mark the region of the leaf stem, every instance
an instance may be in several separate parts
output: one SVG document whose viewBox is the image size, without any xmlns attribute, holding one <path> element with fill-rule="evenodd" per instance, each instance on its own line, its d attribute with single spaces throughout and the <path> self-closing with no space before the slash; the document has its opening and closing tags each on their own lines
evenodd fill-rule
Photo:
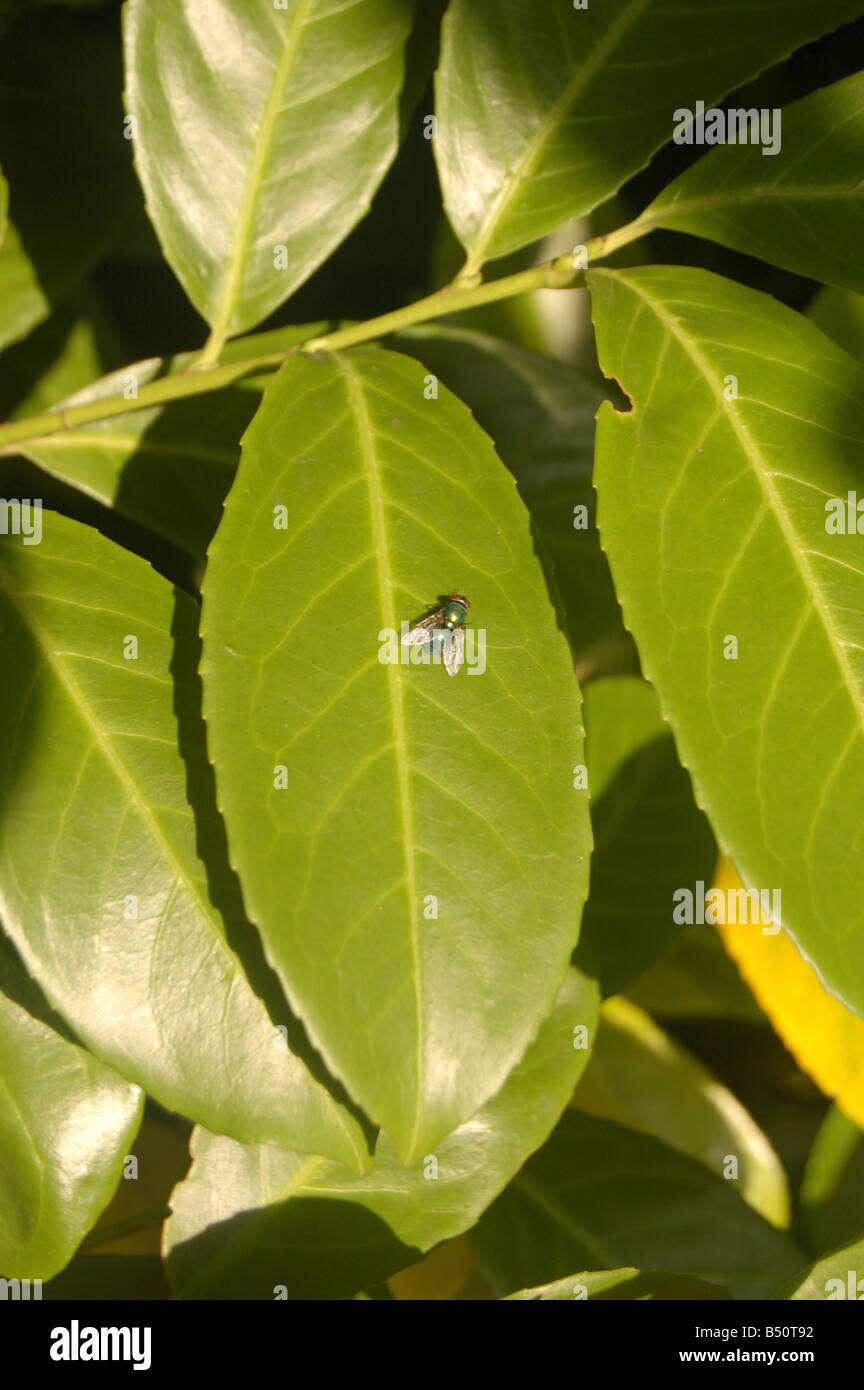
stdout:
<svg viewBox="0 0 864 1390">
<path fill-rule="evenodd" d="M 356 344 L 393 333 L 418 323 L 518 295 L 527 291 L 546 288 L 574 288 L 584 286 L 584 273 L 573 267 L 571 256 L 565 256 L 494 281 L 465 288 L 448 286 L 435 294 L 406 307 L 310 341 L 302 345 L 299 350 L 306 353 L 340 350 Z"/>
<path fill-rule="evenodd" d="M 206 368 L 195 365 L 174 376 L 167 376 L 142 386 L 136 398 L 128 399 L 121 393 L 78 405 L 53 410 L 44 414 L 0 425 L 0 455 L 17 452 L 12 446 L 29 439 L 50 436 L 77 426 L 223 388 L 244 376 L 268 366 L 278 367 L 295 349 L 273 353 L 239 362 Z"/>
<path fill-rule="evenodd" d="M 201 357 L 182 372 L 161 378 L 141 387 L 136 398 L 129 400 L 123 395 L 110 396 L 0 425 L 0 454 L 13 454 L 16 446 L 28 440 L 50 436 L 81 425 L 222 388 L 265 367 L 276 368 L 297 351 L 312 353 L 336 350 L 381 337 L 413 325 L 538 289 L 584 287 L 584 272 L 576 266 L 573 255 L 567 254 L 545 263 L 487 283 L 462 287 L 455 284 L 402 308 L 287 349 L 228 364 L 209 363 L 210 343 Z M 600 248 L 598 258 L 609 252 Z"/>
<path fill-rule="evenodd" d="M 652 231 L 657 224 L 648 217 L 647 210 L 630 223 L 606 235 L 593 238 L 586 244 L 587 258 L 589 266 L 595 261 L 603 259 L 624 246 Z"/>
</svg>

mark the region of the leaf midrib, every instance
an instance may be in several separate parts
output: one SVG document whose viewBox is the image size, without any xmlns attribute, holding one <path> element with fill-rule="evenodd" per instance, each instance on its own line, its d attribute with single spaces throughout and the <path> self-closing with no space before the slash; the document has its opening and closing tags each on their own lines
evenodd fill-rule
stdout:
<svg viewBox="0 0 864 1390">
<path fill-rule="evenodd" d="M 471 248 L 465 272 L 478 269 L 483 262 L 487 248 L 495 236 L 512 202 L 524 181 L 530 174 L 552 135 L 568 109 L 582 89 L 587 86 L 599 67 L 651 0 L 631 0 L 629 9 L 615 20 L 584 66 L 578 67 L 547 116 L 540 124 L 516 164 L 505 180 Z"/>
<path fill-rule="evenodd" d="M 420 953 L 417 929 L 416 908 L 419 899 L 413 848 L 416 842 L 412 809 L 403 690 L 398 664 L 389 663 L 385 666 L 397 773 L 405 875 L 409 897 L 410 940 L 413 963 L 412 974 L 416 1016 L 416 1074 L 414 1122 L 406 1152 L 413 1156 L 421 1115 L 423 1064 L 423 1002 L 420 984 Z M 384 626 L 394 631 L 397 627 L 393 606 L 393 580 L 390 561 L 390 545 L 385 513 L 382 481 L 373 438 L 373 428 L 360 379 L 345 356 L 336 356 L 336 361 L 346 381 L 354 408 L 360 451 L 365 463 L 375 545 L 380 610 Z"/>
<path fill-rule="evenodd" d="M 238 212 L 232 253 L 212 327 L 214 339 L 219 339 L 227 332 L 236 303 L 248 257 L 249 246 L 260 189 L 261 177 L 269 152 L 281 107 L 281 97 L 297 58 L 301 36 L 313 0 L 299 0 L 274 75 L 258 131 Z"/>
</svg>

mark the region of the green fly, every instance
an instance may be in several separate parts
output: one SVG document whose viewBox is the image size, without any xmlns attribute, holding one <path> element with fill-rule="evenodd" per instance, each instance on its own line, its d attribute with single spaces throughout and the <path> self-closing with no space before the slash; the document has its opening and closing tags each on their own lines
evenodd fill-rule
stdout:
<svg viewBox="0 0 864 1390">
<path fill-rule="evenodd" d="M 448 675 L 455 676 L 464 662 L 465 636 L 465 622 L 470 603 L 464 594 L 454 593 L 447 597 L 446 602 L 415 624 L 403 637 L 403 644 L 409 646 L 438 645 L 443 647 L 443 662 Z"/>
</svg>

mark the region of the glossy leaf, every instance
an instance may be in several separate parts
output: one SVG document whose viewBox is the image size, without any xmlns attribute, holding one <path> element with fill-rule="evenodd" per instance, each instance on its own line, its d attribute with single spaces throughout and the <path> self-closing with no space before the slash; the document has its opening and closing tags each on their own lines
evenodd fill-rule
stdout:
<svg viewBox="0 0 864 1390">
<path fill-rule="evenodd" d="M 413 14 L 408 0 L 292 0 L 276 9 L 271 0 L 211 0 L 206 7 L 178 5 L 171 0 L 131 0 L 125 10 L 126 108 L 137 123 L 136 161 L 150 215 L 167 258 L 196 308 L 221 338 L 251 328 L 291 295 L 360 220 L 396 151 L 405 41 Z"/>
<path fill-rule="evenodd" d="M 17 446 L 20 452 L 57 477 L 169 539 L 196 558 L 202 558 L 220 520 L 223 501 L 238 465 L 240 438 L 255 413 L 268 377 L 251 375 L 218 392 L 189 397 L 100 420 L 60 433 L 32 438 Z M 196 354 L 183 353 L 167 359 L 155 358 L 126 366 L 97 380 L 55 405 L 57 410 L 118 395 L 134 400 L 133 394 L 152 381 L 187 371 Z M 286 349 L 324 329 L 322 324 L 287 327 L 227 345 L 221 356 L 222 363 L 240 362 L 255 356 Z"/>
<path fill-rule="evenodd" d="M 435 149 L 447 213 L 475 268 L 530 243 L 605 200 L 672 138 L 675 108 L 693 107 L 697 95 L 708 105 L 809 40 L 860 14 L 856 0 L 832 0 L 817 9 L 803 0 L 776 0 L 737 7 L 734 19 L 723 0 L 685 0 L 671 9 L 660 0 L 625 0 L 617 5 L 593 4 L 578 10 L 566 0 L 541 5 L 529 0 L 454 0 L 445 18 L 436 91 L 439 131 Z M 694 92 L 693 73 L 698 72 L 698 93 Z"/>
<path fill-rule="evenodd" d="M 864 1020 L 823 988 L 817 975 L 784 932 L 775 932 L 769 917 L 760 917 L 759 924 L 725 924 L 717 927 L 726 948 L 780 1038 L 802 1068 L 827 1095 L 838 1100 L 848 1114 L 864 1127 Z M 715 883 L 725 894 L 740 888 L 740 881 L 730 860 L 724 857 L 720 862 Z"/>
<path fill-rule="evenodd" d="M 604 1003 L 598 1034 L 590 1062 L 572 1102 L 579 1109 L 651 1134 L 678 1151 L 697 1159 L 719 1176 L 726 1178 L 729 1158 L 737 1160 L 735 1182 L 741 1197 L 767 1220 L 779 1227 L 789 1226 L 789 1192 L 784 1170 L 768 1139 L 736 1097 L 712 1075 L 700 1061 L 660 1029 L 645 1012 L 620 997 Z"/>
<path fill-rule="evenodd" d="M 591 840 L 585 794 L 572 786 L 582 747 L 578 694 L 566 643 L 556 627 L 525 514 L 508 475 L 466 408 L 446 391 L 427 400 L 423 369 L 403 356 L 371 348 L 349 357 L 292 357 L 280 371 L 243 441 L 242 462 L 209 558 L 203 613 L 205 713 L 233 861 L 242 878 L 246 904 L 291 1000 L 329 1066 L 369 1115 L 389 1132 L 404 1162 L 415 1161 L 500 1088 L 551 1007 L 577 937 Z M 468 643 L 465 668 L 452 680 L 440 663 L 409 666 L 399 629 L 456 587 L 468 595 L 480 637 Z"/>
<path fill-rule="evenodd" d="M 55 1029 L 31 981 L 17 968 L 7 944 L 0 938 L 0 1172 L 0 1271 L 5 1278 L 49 1279 L 65 1266 L 113 1194 L 144 1109 L 142 1092 Z"/>
<path fill-rule="evenodd" d="M 864 913 L 860 859 L 848 853 L 848 827 L 859 819 L 864 778 L 864 535 L 828 533 L 833 497 L 839 507 L 859 484 L 864 429 L 864 370 L 806 320 L 772 299 L 697 269 L 658 267 L 644 270 L 589 274 L 603 371 L 617 378 L 634 403 L 629 414 L 600 407 L 597 452 L 598 520 L 625 616 L 692 779 L 697 802 L 707 811 L 719 842 L 733 855 L 746 887 L 780 894 L 781 921 L 832 992 L 864 1011 Z"/>
<path fill-rule="evenodd" d="M 442 389 L 438 399 L 425 399 L 423 370 L 405 357 L 370 349 L 350 357 L 290 360 L 271 387 L 243 443 L 243 460 L 211 552 L 204 598 L 204 682 L 207 719 L 233 861 L 269 957 L 327 1063 L 411 1163 L 499 1089 L 550 1008 L 578 933 L 590 842 L 585 796 L 571 785 L 581 751 L 578 694 L 564 640 L 555 627 L 526 517 L 509 478 L 465 407 Z M 399 628 L 457 586 L 469 596 L 479 637 L 471 633 L 464 670 L 452 681 L 440 664 L 408 664 Z"/>
<path fill-rule="evenodd" d="M 198 709 L 196 605 L 135 557 L 80 524 L 46 511 L 41 542 L 31 546 L 11 534 L 0 544 L 0 638 L 7 677 L 0 686 L 0 721 L 7 734 L 0 746 L 0 911 L 10 936 L 48 998 L 93 1052 L 166 1106 L 247 1141 L 269 1139 L 360 1165 L 363 1145 L 359 1129 L 286 1046 L 292 1020 L 279 1012 L 273 1021 L 248 982 L 228 939 L 242 936 L 234 883 L 221 858 L 221 827 L 209 802 L 209 775 Z M 200 810 L 197 828 L 187 795 Z"/>
<path fill-rule="evenodd" d="M 601 551 L 595 523 L 595 496 L 591 481 L 594 439 L 594 419 L 604 393 L 593 381 L 573 368 L 483 333 L 450 328 L 422 327 L 397 336 L 393 345 L 417 357 L 470 408 L 477 422 L 491 438 L 501 459 L 513 474 L 539 540 L 551 564 L 552 583 L 560 598 L 571 643 L 580 663 L 591 662 L 590 648 L 627 644 L 605 555 Z"/>
<path fill-rule="evenodd" d="M 618 1125 L 569 1110 L 543 1149 L 533 1156 L 470 1234 L 477 1263 L 500 1295 L 565 1277 L 575 1268 L 613 1269 L 626 1265 L 692 1275 L 730 1290 L 737 1298 L 764 1298 L 786 1271 L 790 1278 L 803 1258 L 790 1239 L 767 1224 L 738 1197 L 731 1185 L 654 1139 Z"/>
<path fill-rule="evenodd" d="M 117 228 L 136 193 L 128 142 L 124 141 L 119 95 L 121 79 L 117 50 L 108 35 L 81 24 L 75 17 L 55 10 L 32 17 L 5 36 L 0 51 L 0 163 L 9 186 L 10 225 L 0 253 L 0 348 L 25 336 L 110 249 Z"/>
<path fill-rule="evenodd" d="M 664 189 L 642 216 L 647 230 L 659 226 L 702 236 L 806 276 L 815 276 L 831 285 L 864 292 L 864 264 L 861 257 L 864 193 L 860 173 L 864 158 L 864 74 L 858 73 L 791 104 L 766 127 L 766 136 L 775 128 L 781 143 L 775 155 L 765 154 L 761 143 L 717 145 Z"/>
<path fill-rule="evenodd" d="M 580 948 L 592 951 L 599 964 L 602 993 L 609 996 L 625 987 L 661 954 L 682 932 L 672 919 L 673 892 L 683 883 L 711 877 L 717 854 L 709 824 L 695 805 L 687 773 L 679 765 L 671 732 L 663 720 L 655 694 L 648 683 L 635 675 L 592 680 L 585 689 L 585 715 L 591 809 L 595 841 L 588 901 L 584 913 Z"/>
<path fill-rule="evenodd" d="M 470 1228 L 532 1151 L 540 1146 L 556 1124 L 590 1052 L 573 1044 L 583 1027 L 589 1044 L 593 1040 L 598 1004 L 597 988 L 571 968 L 551 1015 L 499 1094 L 410 1169 L 399 1165 L 392 1142 L 381 1135 L 370 1174 L 355 1180 L 330 1162 L 306 1162 L 297 1155 L 262 1146 L 246 1147 L 196 1131 L 192 1143 L 194 1162 L 188 1178 L 174 1190 L 166 1235 L 169 1275 L 175 1295 L 184 1298 L 272 1298 L 275 1285 L 285 1285 L 291 1298 L 344 1297 L 416 1262 L 422 1252 Z"/>
<path fill-rule="evenodd" d="M 730 1296 L 725 1289 L 690 1277 L 663 1272 L 626 1267 L 621 1269 L 604 1271 L 587 1271 L 549 1283 L 508 1295 L 505 1301 L 567 1301 L 587 1299 L 609 1301 L 617 1300 L 636 1301 L 663 1300 L 728 1300 Z"/>
</svg>

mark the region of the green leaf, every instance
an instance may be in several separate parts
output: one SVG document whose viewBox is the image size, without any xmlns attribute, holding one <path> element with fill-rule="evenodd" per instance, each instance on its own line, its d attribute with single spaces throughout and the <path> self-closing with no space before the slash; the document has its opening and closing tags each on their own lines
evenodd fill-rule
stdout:
<svg viewBox="0 0 864 1390">
<path fill-rule="evenodd" d="M 734 1179 L 744 1200 L 776 1227 L 788 1227 L 790 1217 L 788 1187 L 785 1172 L 768 1139 L 741 1103 L 691 1054 L 662 1031 L 647 1014 L 623 998 L 613 999 L 604 1004 L 592 1059 L 572 1101 L 581 1110 L 651 1134 L 678 1151 L 699 1160 L 719 1176 L 727 1178 L 728 1159 L 733 1156 L 738 1164 Z"/>
<path fill-rule="evenodd" d="M 99 420 L 64 432 L 29 439 L 14 447 L 48 472 L 170 540 L 195 557 L 202 558 L 220 520 L 223 502 L 239 462 L 241 436 L 252 419 L 269 376 L 251 375 L 218 392 L 188 397 Z M 154 358 L 128 365 L 84 387 L 54 406 L 58 410 L 121 395 L 133 401 L 141 388 L 154 381 L 186 372 L 197 355 L 183 352 L 170 358 Z M 324 330 L 324 323 L 281 328 L 227 345 L 220 358 L 223 363 L 240 362 L 290 347 Z"/>
<path fill-rule="evenodd" d="M 605 1271 L 587 1271 L 546 1284 L 507 1295 L 505 1301 L 519 1301 L 624 1300 L 628 1301 L 671 1300 L 727 1300 L 731 1297 L 726 1290 L 700 1280 L 666 1272 L 625 1267 L 621 1269 Z"/>
<path fill-rule="evenodd" d="M 604 394 L 602 388 L 572 368 L 483 333 L 450 328 L 424 327 L 399 335 L 392 345 L 417 357 L 470 408 L 479 425 L 490 435 L 502 460 L 514 476 L 554 575 L 553 583 L 560 596 L 571 644 L 582 662 L 591 647 L 627 646 L 606 557 L 600 548 L 595 522 L 595 496 L 591 481 L 594 443 L 594 418 Z"/>
<path fill-rule="evenodd" d="M 681 1155 L 652 1138 L 571 1110 L 566 1113 L 549 1141 L 527 1164 L 480 1220 L 470 1239 L 479 1267 L 500 1295 L 561 1278 L 576 1268 L 614 1269 L 624 1265 L 688 1274 L 729 1289 L 736 1298 L 765 1298 L 780 1278 L 791 1277 L 803 1257 L 790 1240 L 761 1219 L 724 1181 L 714 1177 L 699 1163 Z"/>
<path fill-rule="evenodd" d="M 864 1294 L 864 1237 L 830 1253 L 812 1264 L 806 1272 L 790 1282 L 774 1295 L 778 1299 L 784 1298 L 794 1301 L 831 1301 L 849 1299 L 860 1301 Z"/>
<path fill-rule="evenodd" d="M 680 935 L 670 949 L 627 990 L 628 997 L 649 1013 L 664 1018 L 730 1018 L 749 1023 L 765 1024 L 765 1017 L 724 948 L 718 932 L 706 930 L 703 925 L 678 927 Z"/>
<path fill-rule="evenodd" d="M 31 981 L 18 969 L 7 943 L 0 937 L 0 1151 L 3 1160 L 0 1187 L 0 1269 L 4 1277 L 49 1279 L 67 1264 L 83 1238 L 111 1199 L 143 1112 L 143 1093 L 52 1027 Z"/>
<path fill-rule="evenodd" d="M 857 291 L 864 291 L 864 267 L 860 253 L 862 221 L 864 217 L 864 185 L 859 177 L 864 157 L 864 72 L 812 93 L 782 110 L 782 152 L 767 156 L 759 143 L 718 145 L 668 186 L 638 220 L 646 231 L 658 226 L 706 237 L 797 273 Z"/>
<path fill-rule="evenodd" d="M 9 229 L 0 254 L 0 348 L 26 335 L 109 250 L 121 218 L 137 194 L 127 144 L 123 138 L 118 51 L 110 35 L 65 13 L 54 11 L 30 17 L 4 38 L 0 55 L 0 163 L 9 185 Z"/>
<path fill-rule="evenodd" d="M 27 545 L 11 534 L 0 543 L 0 631 L 4 669 L 15 674 L 0 685 L 0 724 L 8 732 L 0 747 L 0 909 L 9 934 L 51 1002 L 97 1056 L 142 1086 L 163 1105 L 245 1141 L 270 1140 L 360 1165 L 362 1145 L 359 1129 L 285 1045 L 292 1024 L 283 1003 L 273 1020 L 248 983 L 232 945 L 244 931 L 236 901 L 238 892 L 222 856 L 221 826 L 212 807 L 196 677 L 196 605 L 143 562 L 77 522 L 45 512 L 41 544 Z M 200 812 L 197 828 L 187 796 Z"/>
<path fill-rule="evenodd" d="M 859 485 L 864 425 L 864 370 L 806 320 L 774 300 L 698 269 L 657 267 L 624 273 L 593 272 L 590 276 L 601 363 L 632 397 L 633 409 L 625 415 L 603 405 L 598 417 L 597 478 L 600 529 L 627 621 L 693 780 L 695 794 L 746 887 L 781 894 L 781 922 L 832 993 L 864 1013 L 864 913 L 859 862 L 848 851 L 849 825 L 857 822 L 864 768 L 864 700 L 860 654 L 864 645 L 864 536 L 828 534 L 830 498 L 843 499 Z"/>
<path fill-rule="evenodd" d="M 695 805 L 688 776 L 679 764 L 671 732 L 662 718 L 656 696 L 649 683 L 634 675 L 594 680 L 585 687 L 585 718 L 592 819 L 595 842 L 588 901 L 584 913 L 580 947 L 592 951 L 600 967 L 600 981 L 603 995 L 617 993 L 648 967 L 681 932 L 672 915 L 673 892 L 684 882 L 711 879 L 717 852 L 708 822 Z"/>
<path fill-rule="evenodd" d="M 858 0 L 831 0 L 817 8 L 803 0 L 776 0 L 739 7 L 733 18 L 723 0 L 684 0 L 671 9 L 660 0 L 624 0 L 617 5 L 595 4 L 578 10 L 563 0 L 541 6 L 529 0 L 454 0 L 445 18 L 436 90 L 439 130 L 435 150 L 447 213 L 468 254 L 468 271 L 530 243 L 605 200 L 672 138 L 675 107 L 692 106 L 697 95 L 708 105 L 809 40 L 860 14 Z"/>
<path fill-rule="evenodd" d="M 832 286 L 822 286 L 806 309 L 807 316 L 825 333 L 854 357 L 860 360 L 864 359 L 864 297 Z"/>
<path fill-rule="evenodd" d="M 348 5 L 326 0 L 291 0 L 276 9 L 271 0 L 211 0 L 205 8 L 177 5 L 171 0 L 131 0 L 124 12 L 127 112 L 137 120 L 136 161 L 150 215 L 167 258 L 196 308 L 213 328 L 216 342 L 254 326 L 294 292 L 360 220 L 396 152 L 405 42 L 412 18 L 410 0 L 356 0 Z"/>
<path fill-rule="evenodd" d="M 285 1285 L 291 1298 L 344 1298 L 416 1262 L 422 1252 L 468 1229 L 555 1126 L 590 1053 L 574 1046 L 574 1030 L 584 1028 L 593 1040 L 598 1006 L 597 986 L 571 968 L 552 1013 L 498 1094 L 411 1169 L 400 1165 L 391 1142 L 381 1134 L 371 1172 L 358 1180 L 324 1160 L 305 1162 L 298 1156 L 264 1146 L 246 1147 L 196 1131 L 191 1144 L 195 1162 L 188 1177 L 173 1191 L 165 1241 L 172 1290 L 181 1298 L 272 1298 L 275 1285 Z"/>
<path fill-rule="evenodd" d="M 591 837 L 585 794 L 573 789 L 573 769 L 583 758 L 578 694 L 566 643 L 557 629 L 524 512 L 509 477 L 467 409 L 446 391 L 427 400 L 422 367 L 403 356 L 369 348 L 349 357 L 294 357 L 281 369 L 244 439 L 241 465 L 210 555 L 203 611 L 205 708 L 221 804 L 248 908 L 289 996 L 329 1066 L 373 1119 L 387 1128 L 403 1161 L 412 1163 L 499 1089 L 551 1007 L 577 936 Z M 401 627 L 455 588 L 467 593 L 480 635 L 470 632 L 465 667 L 453 680 L 439 663 L 403 665 L 412 649 L 398 646 Z"/>
<path fill-rule="evenodd" d="M 799 1199 L 800 1221 L 813 1254 L 842 1245 L 858 1236 L 864 1229 L 864 1133 L 835 1103 L 831 1106 L 813 1142 L 802 1181 Z"/>
<path fill-rule="evenodd" d="M 103 373 L 124 359 L 110 320 L 98 295 L 86 284 L 72 290 L 51 317 L 31 332 L 26 339 L 11 346 L 0 357 L 0 419 L 24 418 L 43 412 L 63 397 L 87 386 Z"/>
<path fill-rule="evenodd" d="M 41 286 L 36 268 L 24 248 L 21 237 L 14 224 L 8 221 L 0 253 L 0 349 L 26 336 L 34 326 L 50 316 L 52 309 L 51 301 Z M 55 296 L 58 301 L 62 299 L 62 291 L 58 289 Z M 70 270 L 70 278 L 74 283 L 74 275 Z"/>
</svg>

